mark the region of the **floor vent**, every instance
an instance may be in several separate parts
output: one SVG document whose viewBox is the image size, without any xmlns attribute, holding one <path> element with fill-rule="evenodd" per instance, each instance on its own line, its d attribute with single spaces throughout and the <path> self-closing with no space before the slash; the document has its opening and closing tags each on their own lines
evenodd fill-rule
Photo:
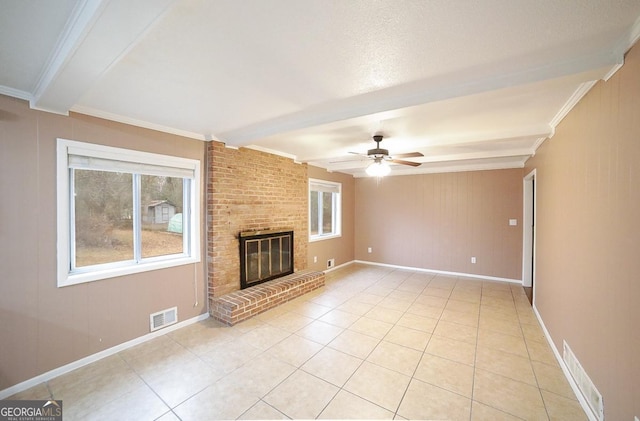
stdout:
<svg viewBox="0 0 640 421">
<path fill-rule="evenodd" d="M 603 398 L 600 392 L 598 391 L 593 383 L 566 342 L 567 341 L 563 341 L 563 359 L 570 373 L 593 413 L 599 421 L 604 419 L 604 411 Z"/>
<path fill-rule="evenodd" d="M 173 307 L 150 315 L 150 329 L 152 332 L 159 329 L 175 323 L 177 322 L 177 307 Z"/>
</svg>

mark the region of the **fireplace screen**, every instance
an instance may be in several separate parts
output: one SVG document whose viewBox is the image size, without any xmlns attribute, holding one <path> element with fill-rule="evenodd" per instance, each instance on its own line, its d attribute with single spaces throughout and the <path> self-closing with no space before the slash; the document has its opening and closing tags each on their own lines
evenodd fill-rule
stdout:
<svg viewBox="0 0 640 421">
<path fill-rule="evenodd" d="M 283 276 L 293 273 L 293 231 L 281 232 L 259 231 L 257 232 L 250 232 L 240 233 L 240 254 L 241 276 L 241 287 L 242 289 Z"/>
</svg>

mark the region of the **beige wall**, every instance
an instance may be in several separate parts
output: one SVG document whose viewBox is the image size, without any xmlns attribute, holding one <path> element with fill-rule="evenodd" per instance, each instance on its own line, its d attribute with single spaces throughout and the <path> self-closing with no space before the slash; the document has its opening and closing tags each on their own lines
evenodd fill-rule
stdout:
<svg viewBox="0 0 640 421">
<path fill-rule="evenodd" d="M 534 158 L 528 161 L 525 172 L 536 169 L 537 206 L 535 304 L 558 349 L 562 351 L 562 341 L 566 340 L 604 398 L 606 420 L 632 420 L 634 416 L 640 416 L 640 279 L 640 143 L 640 45 L 627 54 L 625 65 L 607 82 L 599 82 L 580 102 L 557 127 L 555 136 L 543 144 Z"/>
<path fill-rule="evenodd" d="M 522 230 L 522 169 L 501 170 L 386 177 L 379 181 L 374 178 L 356 178 L 355 212 L 356 216 L 355 258 L 360 260 L 426 269 L 473 274 L 521 280 Z M 509 226 L 509 219 L 518 219 L 518 226 Z M 471 257 L 476 257 L 476 264 L 471 264 Z M 373 253 L 367 253 L 370 246 Z"/>
<path fill-rule="evenodd" d="M 331 259 L 335 259 L 336 266 L 353 261 L 354 257 L 355 213 L 355 179 L 350 175 L 341 173 L 329 172 L 322 168 L 308 166 L 308 177 L 311 178 L 342 183 L 342 236 L 338 238 L 310 242 L 308 246 L 308 257 L 307 259 L 309 268 L 315 270 L 326 270 L 327 266 L 327 260 Z M 314 257 L 317 257 L 317 262 L 314 264 Z"/>
<path fill-rule="evenodd" d="M 203 264 L 183 266 L 98 281 L 60 288 L 56 287 L 56 137 L 203 160 L 205 143 L 189 139 L 75 114 L 68 117 L 30 110 L 26 102 L 0 95 L 0 249 L 0 390 L 76 360 L 149 333 L 149 314 L 176 305 L 180 321 L 206 313 L 205 278 Z M 194 276 L 198 291 L 194 290 Z M 202 234 L 204 254 L 204 230 Z"/>
</svg>

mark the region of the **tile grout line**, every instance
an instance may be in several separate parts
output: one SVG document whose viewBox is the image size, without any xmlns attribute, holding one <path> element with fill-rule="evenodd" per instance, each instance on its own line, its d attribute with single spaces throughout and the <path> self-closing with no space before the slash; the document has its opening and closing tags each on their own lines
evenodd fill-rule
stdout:
<svg viewBox="0 0 640 421">
<path fill-rule="evenodd" d="M 476 329 L 476 338 L 474 358 L 473 372 L 471 388 L 471 401 L 469 417 L 470 421 L 473 419 L 473 407 L 475 390 L 475 386 L 477 367 L 478 349 L 480 322 L 480 317 L 482 305 L 483 288 L 484 284 L 483 283 L 480 292 L 480 298 L 478 308 L 478 321 Z"/>
<path fill-rule="evenodd" d="M 526 347 L 529 364 L 533 373 L 536 384 L 537 390 L 544 407 L 545 413 L 548 419 L 551 419 L 548 408 L 547 409 L 547 404 L 542 393 L 542 389 L 538 380 L 538 376 L 533 365 L 533 360 L 532 360 L 528 342 L 526 336 L 522 327 L 522 323 L 520 319 L 520 313 L 517 305 L 515 305 L 515 296 L 514 298 L 514 304 L 516 309 L 516 313 L 518 320 L 518 325 L 522 334 L 523 339 Z"/>
<path fill-rule="evenodd" d="M 169 412 L 173 413 L 180 421 L 181 419 L 173 410 L 182 404 L 208 387 L 208 385 L 204 388 L 194 393 L 173 407 L 161 397 L 155 389 L 155 388 L 150 385 L 135 368 L 132 367 L 127 359 L 122 356 L 120 356 L 129 369 L 137 375 L 140 379 L 162 403 L 166 405 L 169 410 L 161 415 L 161 417 L 165 415 Z M 182 344 L 177 341 L 171 336 L 167 335 L 172 341 L 194 355 L 198 356 L 189 349 Z M 119 353 L 115 355 L 119 355 Z"/>
</svg>

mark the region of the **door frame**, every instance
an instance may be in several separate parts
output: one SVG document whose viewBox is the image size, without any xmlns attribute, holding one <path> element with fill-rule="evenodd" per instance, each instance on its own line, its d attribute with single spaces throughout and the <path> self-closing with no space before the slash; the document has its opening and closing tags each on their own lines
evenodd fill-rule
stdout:
<svg viewBox="0 0 640 421">
<path fill-rule="evenodd" d="M 536 178 L 536 169 L 534 169 L 523 178 L 523 262 L 522 283 L 524 287 L 531 287 L 535 284 L 536 264 L 535 259 L 536 253 L 535 249 L 537 244 L 536 237 L 537 214 L 536 201 L 537 186 L 534 185 Z"/>
</svg>

